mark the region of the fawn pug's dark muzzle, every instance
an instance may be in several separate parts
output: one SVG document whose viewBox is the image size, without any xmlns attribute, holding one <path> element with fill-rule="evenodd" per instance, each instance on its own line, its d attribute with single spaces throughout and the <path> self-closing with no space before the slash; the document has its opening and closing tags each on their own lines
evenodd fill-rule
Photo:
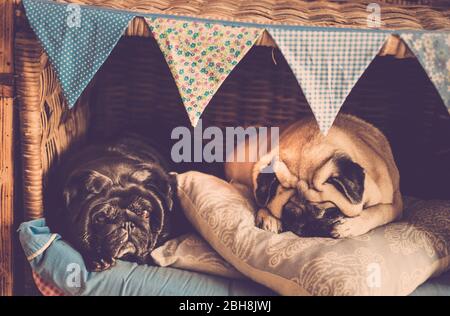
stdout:
<svg viewBox="0 0 450 316">
<path fill-rule="evenodd" d="M 321 208 L 321 207 L 313 204 L 300 197 L 298 193 L 297 193 L 284 205 L 281 218 L 282 228 L 283 231 L 291 231 L 301 237 L 329 237 L 334 225 L 344 216 L 340 210 L 336 207 Z"/>
</svg>

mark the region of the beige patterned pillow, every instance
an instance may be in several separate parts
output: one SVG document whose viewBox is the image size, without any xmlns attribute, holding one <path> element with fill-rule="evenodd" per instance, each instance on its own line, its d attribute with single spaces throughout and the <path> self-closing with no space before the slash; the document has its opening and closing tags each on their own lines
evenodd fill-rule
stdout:
<svg viewBox="0 0 450 316">
<path fill-rule="evenodd" d="M 408 204 L 403 220 L 374 230 L 365 235 L 353 239 L 301 238 L 291 233 L 273 234 L 254 227 L 254 210 L 245 198 L 232 185 L 218 178 L 197 172 L 187 172 L 178 176 L 178 193 L 187 217 L 209 244 L 224 258 L 243 274 L 283 295 L 407 295 L 430 277 L 439 274 L 449 268 L 450 260 L 450 201 L 414 201 Z"/>
<path fill-rule="evenodd" d="M 186 234 L 174 239 L 169 240 L 161 246 L 152 251 L 151 255 L 156 264 L 163 267 L 169 266 L 177 268 L 212 274 L 235 279 L 241 279 L 245 277 L 227 262 L 215 251 L 199 236 L 195 234 Z"/>
</svg>

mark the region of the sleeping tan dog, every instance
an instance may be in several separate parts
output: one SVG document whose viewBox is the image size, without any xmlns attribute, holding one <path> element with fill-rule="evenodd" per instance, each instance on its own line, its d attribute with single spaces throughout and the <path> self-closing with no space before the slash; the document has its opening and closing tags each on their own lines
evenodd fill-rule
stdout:
<svg viewBox="0 0 450 316">
<path fill-rule="evenodd" d="M 399 174 L 388 141 L 378 129 L 366 122 L 353 116 L 340 114 L 326 137 L 320 133 L 316 122 L 313 117 L 300 120 L 286 127 L 280 134 L 278 146 L 263 156 L 256 163 L 246 162 L 226 162 L 225 173 L 228 180 L 242 183 L 253 189 L 255 200 L 260 207 L 255 221 L 259 227 L 270 231 L 277 232 L 289 230 L 302 236 L 330 236 L 336 238 L 341 238 L 361 235 L 379 226 L 393 221 L 401 216 L 403 205 L 399 185 Z M 247 153 L 258 143 L 251 141 L 237 146 L 244 146 Z"/>
</svg>

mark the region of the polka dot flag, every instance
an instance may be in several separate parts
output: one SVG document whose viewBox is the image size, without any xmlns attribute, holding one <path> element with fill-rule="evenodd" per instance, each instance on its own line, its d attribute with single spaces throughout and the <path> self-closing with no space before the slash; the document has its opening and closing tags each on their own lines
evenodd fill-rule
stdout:
<svg viewBox="0 0 450 316">
<path fill-rule="evenodd" d="M 355 84 L 379 51 L 387 38 L 389 33 L 358 30 L 347 30 L 331 29 L 326 31 L 318 29 L 278 28 L 268 28 L 269 32 L 286 59 L 298 81 L 319 125 L 321 132 L 326 135 L 342 105 Z"/>
<path fill-rule="evenodd" d="M 433 32 L 429 33 L 407 33 L 401 34 L 401 38 L 405 41 L 408 46 L 414 53 L 425 70 L 441 96 L 447 108 L 450 110 L 450 32 Z"/>
<path fill-rule="evenodd" d="M 46 1 L 22 0 L 30 24 L 40 41 L 57 73 L 64 95 L 70 107 L 74 105 L 76 101 L 115 46 L 134 15 L 126 12 L 107 10 L 99 10 L 91 7 L 57 3 Z"/>
</svg>

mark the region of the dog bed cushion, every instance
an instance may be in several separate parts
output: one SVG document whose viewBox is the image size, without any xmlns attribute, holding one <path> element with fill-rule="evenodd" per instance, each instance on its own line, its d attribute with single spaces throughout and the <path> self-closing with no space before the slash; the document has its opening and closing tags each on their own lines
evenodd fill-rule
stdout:
<svg viewBox="0 0 450 316">
<path fill-rule="evenodd" d="M 171 267 L 217 275 L 230 278 L 239 279 L 246 278 L 240 273 L 234 267 L 223 259 L 217 252 L 213 250 L 209 244 L 196 234 L 186 234 L 176 238 L 172 239 L 168 241 L 161 246 L 152 251 L 151 255 L 156 264 L 163 267 L 171 266 Z"/>
<path fill-rule="evenodd" d="M 254 210 L 248 199 L 230 184 L 216 177 L 196 172 L 189 172 L 178 175 L 178 194 L 187 217 L 208 243 L 224 258 L 243 274 L 283 295 L 407 295 L 432 276 L 436 276 L 449 268 L 450 234 L 450 201 L 423 201 L 415 200 L 407 201 L 403 220 L 380 227 L 362 236 L 346 239 L 316 238 L 301 238 L 290 232 L 274 234 L 255 227 Z"/>
<path fill-rule="evenodd" d="M 45 219 L 38 219 L 28 222 L 22 223 L 19 228 L 19 238 L 26 256 L 32 268 L 35 279 L 39 280 L 39 285 L 44 289 L 53 289 L 49 293 L 63 295 L 100 295 L 104 296 L 131 295 L 180 295 L 199 296 L 259 295 L 273 295 L 271 291 L 253 282 L 246 280 L 235 280 L 172 268 L 143 265 L 119 260 L 114 268 L 101 272 L 88 272 L 85 266 L 81 255 L 62 239 L 60 235 L 51 233 L 45 223 Z"/>
</svg>

